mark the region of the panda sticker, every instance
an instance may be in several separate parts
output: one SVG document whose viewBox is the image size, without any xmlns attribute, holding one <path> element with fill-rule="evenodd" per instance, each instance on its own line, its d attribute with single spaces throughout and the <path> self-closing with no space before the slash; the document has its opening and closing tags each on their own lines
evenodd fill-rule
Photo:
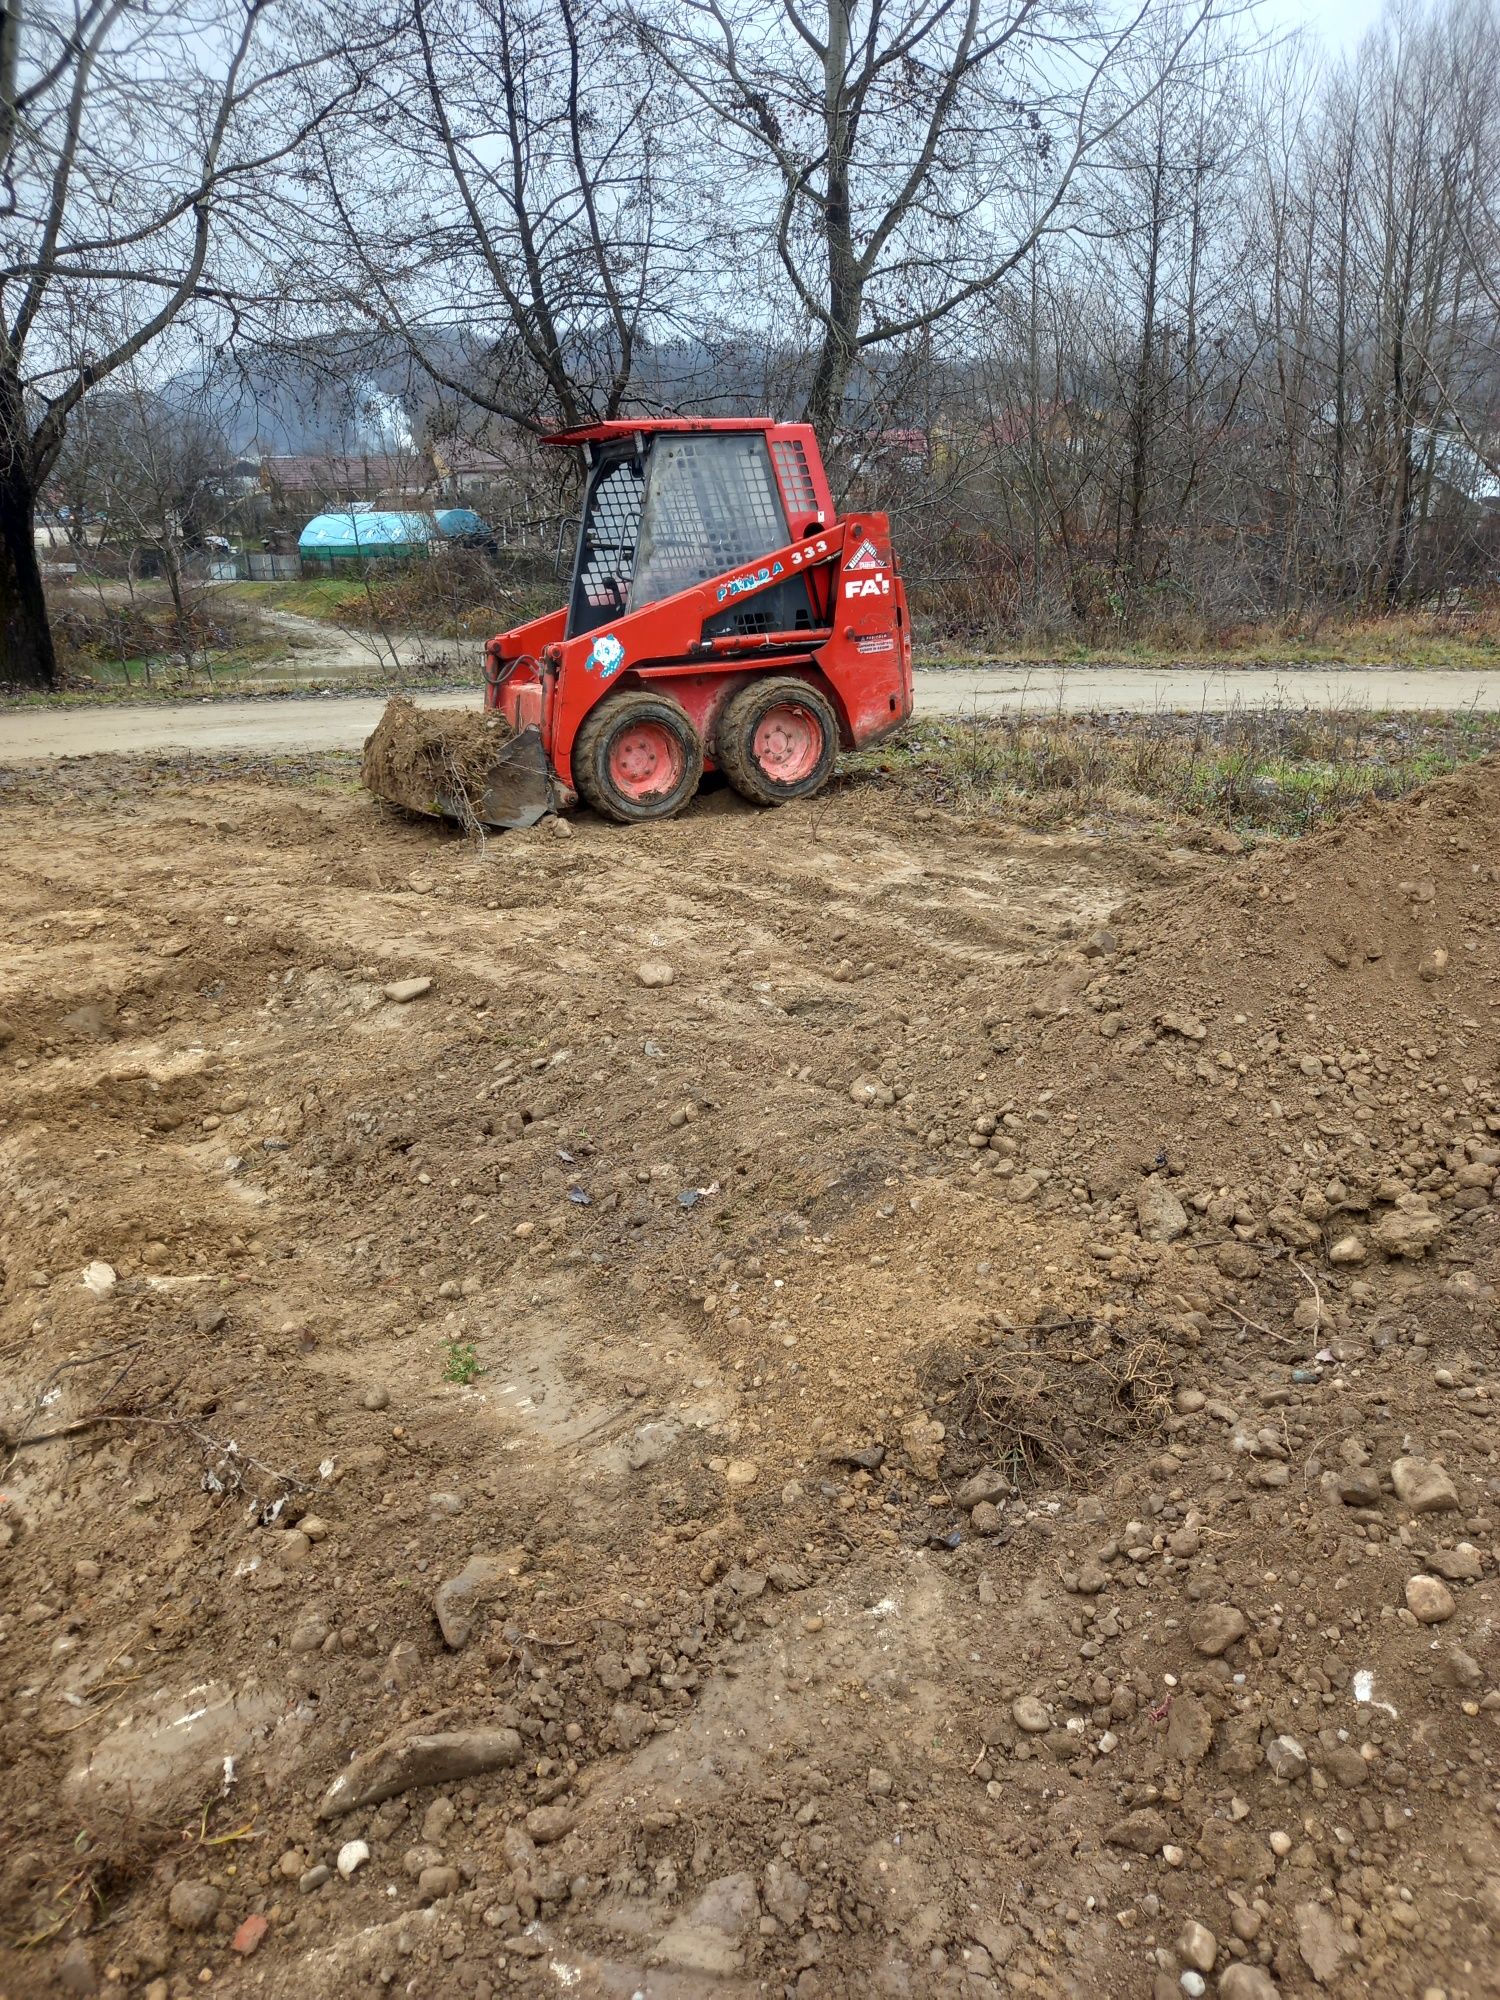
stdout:
<svg viewBox="0 0 1500 2000">
<path fill-rule="evenodd" d="M 597 669 L 601 678 L 606 680 L 616 674 L 624 664 L 624 646 L 613 633 L 604 633 L 595 638 L 585 669 L 592 671 Z"/>
</svg>

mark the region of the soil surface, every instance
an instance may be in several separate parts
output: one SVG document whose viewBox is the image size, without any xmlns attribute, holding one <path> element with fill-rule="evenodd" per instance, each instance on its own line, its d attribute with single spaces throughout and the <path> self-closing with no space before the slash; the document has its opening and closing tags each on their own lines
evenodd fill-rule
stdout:
<svg viewBox="0 0 1500 2000">
<path fill-rule="evenodd" d="M 183 775 L 105 757 L 8 784 L 0 904 L 0 1994 L 338 1996 L 948 1996 L 1478 1999 L 1500 1993 L 1500 1484 L 1494 1408 L 1500 1241 L 1500 766 L 1490 762 L 1304 843 L 1240 856 L 959 824 L 873 777 L 770 815 L 716 792 L 670 823 L 620 830 L 583 816 L 472 845 L 311 773 Z"/>
<path fill-rule="evenodd" d="M 1500 675 L 1477 670 L 1300 669 L 1062 668 L 998 665 L 992 668 L 918 670 L 914 676 L 917 715 L 1113 711 L 1132 713 L 1225 711 L 1241 708 L 1439 712 L 1500 710 Z M 282 699 L 267 698 L 52 709 L 30 708 L 0 711 L 0 765 L 26 764 L 39 758 L 184 749 L 220 752 L 235 750 L 295 753 L 359 748 L 382 716 L 384 697 L 323 696 Z M 472 707 L 481 699 L 475 687 L 416 696 L 419 708 Z M 366 653 L 359 669 L 369 676 L 373 663 Z"/>
</svg>

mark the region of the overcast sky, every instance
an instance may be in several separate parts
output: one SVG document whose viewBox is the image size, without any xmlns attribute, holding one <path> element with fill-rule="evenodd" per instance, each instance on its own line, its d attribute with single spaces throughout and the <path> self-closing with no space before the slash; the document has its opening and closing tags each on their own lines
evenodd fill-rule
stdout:
<svg viewBox="0 0 1500 2000">
<path fill-rule="evenodd" d="M 1267 22 L 1280 22 L 1289 27 L 1306 25 L 1316 29 L 1332 50 L 1352 50 L 1364 30 L 1378 18 L 1382 9 L 1382 0 L 1266 0 L 1261 12 Z"/>
</svg>

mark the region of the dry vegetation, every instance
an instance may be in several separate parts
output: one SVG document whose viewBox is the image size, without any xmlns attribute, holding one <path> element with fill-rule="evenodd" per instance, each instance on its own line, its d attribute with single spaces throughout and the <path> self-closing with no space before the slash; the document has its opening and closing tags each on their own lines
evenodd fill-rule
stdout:
<svg viewBox="0 0 1500 2000">
<path fill-rule="evenodd" d="M 969 813 L 1001 813 L 1039 826 L 1098 821 L 1181 823 L 1282 835 L 1313 831 L 1366 799 L 1393 799 L 1500 746 L 1500 715 L 1466 712 L 1451 716 L 1379 715 L 1348 705 L 1310 711 L 1289 705 L 1245 706 L 1222 713 L 1134 715 L 1072 715 L 1048 709 L 1041 685 L 1034 711 L 919 722 L 895 745 L 853 760 L 853 769 L 911 776 L 932 801 Z"/>
</svg>

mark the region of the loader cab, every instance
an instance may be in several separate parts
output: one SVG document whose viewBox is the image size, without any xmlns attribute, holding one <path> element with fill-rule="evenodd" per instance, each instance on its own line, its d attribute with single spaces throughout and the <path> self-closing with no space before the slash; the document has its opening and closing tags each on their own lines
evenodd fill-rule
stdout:
<svg viewBox="0 0 1500 2000">
<path fill-rule="evenodd" d="M 831 503 L 816 488 L 802 440 L 779 441 L 770 427 L 692 425 L 681 419 L 670 427 L 602 424 L 585 433 L 562 434 L 555 442 L 582 442 L 590 457 L 570 595 L 567 637 L 578 637 L 680 591 L 738 569 L 820 526 Z M 704 634 L 811 629 L 815 622 L 804 578 L 793 576 L 710 620 Z"/>
</svg>

